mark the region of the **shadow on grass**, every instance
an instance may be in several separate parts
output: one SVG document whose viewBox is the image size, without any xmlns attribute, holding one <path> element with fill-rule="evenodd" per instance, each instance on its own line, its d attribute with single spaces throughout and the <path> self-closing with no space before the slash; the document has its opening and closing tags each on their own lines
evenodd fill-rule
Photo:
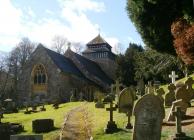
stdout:
<svg viewBox="0 0 194 140">
<path fill-rule="evenodd" d="M 163 122 L 162 126 L 176 126 L 176 122 Z M 181 122 L 182 126 L 190 125 L 190 124 L 194 123 L 194 121 L 190 121 L 188 122 Z"/>
<path fill-rule="evenodd" d="M 187 135 L 186 140 L 194 140 L 194 138 L 188 136 Z"/>
</svg>

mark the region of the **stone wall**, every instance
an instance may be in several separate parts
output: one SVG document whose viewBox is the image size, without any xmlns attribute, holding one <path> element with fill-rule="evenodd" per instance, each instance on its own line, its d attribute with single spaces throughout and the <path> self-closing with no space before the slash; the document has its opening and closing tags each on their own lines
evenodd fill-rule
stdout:
<svg viewBox="0 0 194 140">
<path fill-rule="evenodd" d="M 43 47 L 40 47 L 36 49 L 36 50 L 32 55 L 30 60 L 28 61 L 23 70 L 19 78 L 19 87 L 18 85 L 19 93 L 19 97 L 20 101 L 29 100 L 33 95 L 32 87 L 33 83 L 33 79 L 31 79 L 31 73 L 35 65 L 40 64 L 44 65 L 45 68 L 47 73 L 48 79 L 48 85 L 47 94 L 46 98 L 50 101 L 52 102 L 53 101 L 60 98 L 61 101 L 65 102 L 69 101 L 71 94 L 70 92 L 72 88 L 81 87 L 82 87 L 82 83 L 83 85 L 85 81 L 83 81 L 79 78 L 73 75 L 61 72 L 61 70 L 57 67 L 53 61 L 49 56 L 46 51 Z"/>
<path fill-rule="evenodd" d="M 101 68 L 111 79 L 115 80 L 116 78 L 116 73 L 115 75 L 117 66 L 115 62 L 116 61 L 111 60 L 107 58 L 99 58 L 101 59 L 96 59 L 94 60 Z"/>
</svg>

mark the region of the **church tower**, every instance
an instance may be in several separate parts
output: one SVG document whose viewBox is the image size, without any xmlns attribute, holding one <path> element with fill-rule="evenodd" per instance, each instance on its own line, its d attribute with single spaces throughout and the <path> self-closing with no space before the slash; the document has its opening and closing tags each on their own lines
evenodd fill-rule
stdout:
<svg viewBox="0 0 194 140">
<path fill-rule="evenodd" d="M 86 50 L 83 52 L 82 53 L 83 56 L 91 60 L 96 62 L 101 68 L 111 79 L 115 79 L 116 62 L 115 64 L 116 55 L 111 51 L 112 47 L 102 38 L 100 34 L 99 35 L 89 42 L 86 46 Z"/>
</svg>

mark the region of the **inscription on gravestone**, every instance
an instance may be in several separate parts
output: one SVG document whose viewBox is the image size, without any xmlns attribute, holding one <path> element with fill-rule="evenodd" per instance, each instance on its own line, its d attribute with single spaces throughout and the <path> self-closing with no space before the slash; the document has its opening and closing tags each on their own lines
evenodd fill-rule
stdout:
<svg viewBox="0 0 194 140">
<path fill-rule="evenodd" d="M 165 116 L 165 111 L 161 101 L 160 98 L 152 94 L 146 94 L 148 95 L 144 95 L 136 104 L 134 108 L 133 113 L 135 117 L 134 129 L 133 136 L 133 140 L 160 140 L 161 136 L 161 133 L 162 123 Z"/>
</svg>

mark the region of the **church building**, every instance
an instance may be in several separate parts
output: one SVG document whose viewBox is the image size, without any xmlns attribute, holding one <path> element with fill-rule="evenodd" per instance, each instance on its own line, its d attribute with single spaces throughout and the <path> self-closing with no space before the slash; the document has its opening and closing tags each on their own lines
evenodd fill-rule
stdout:
<svg viewBox="0 0 194 140">
<path fill-rule="evenodd" d="M 27 63 L 24 67 L 22 73 L 19 78 L 19 98 L 21 102 L 27 101 L 40 100 L 38 101 L 45 100 L 49 102 L 52 102 L 57 100 L 61 102 L 66 102 L 70 101 L 70 97 L 73 95 L 76 99 L 80 100 L 80 95 L 84 99 L 90 101 L 94 100 L 94 91 L 99 90 L 106 92 L 110 90 L 110 85 L 114 82 L 116 65 L 115 62 L 115 54 L 112 53 L 111 46 L 99 35 L 87 44 L 85 50 L 81 55 L 74 52 L 69 48 L 67 50 L 64 55 L 60 54 L 49 49 L 40 44 L 38 46 L 31 56 Z"/>
</svg>

